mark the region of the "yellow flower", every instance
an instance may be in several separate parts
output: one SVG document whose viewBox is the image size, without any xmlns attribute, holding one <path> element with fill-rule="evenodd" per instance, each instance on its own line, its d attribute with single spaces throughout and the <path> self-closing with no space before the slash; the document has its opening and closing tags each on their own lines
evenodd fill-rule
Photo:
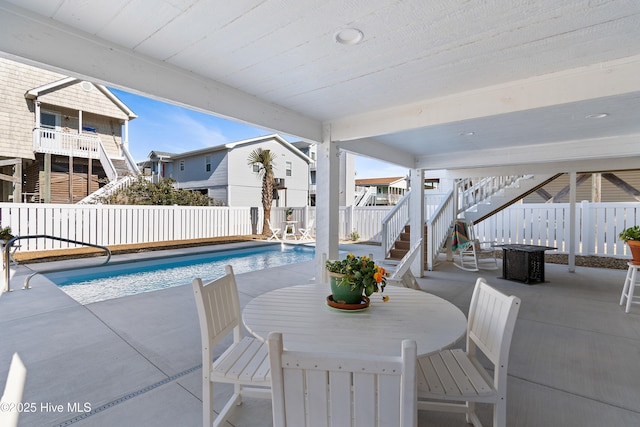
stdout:
<svg viewBox="0 0 640 427">
<path fill-rule="evenodd" d="M 385 302 L 389 301 L 389 297 L 390 296 L 386 295 L 382 297 L 382 301 Z"/>
</svg>

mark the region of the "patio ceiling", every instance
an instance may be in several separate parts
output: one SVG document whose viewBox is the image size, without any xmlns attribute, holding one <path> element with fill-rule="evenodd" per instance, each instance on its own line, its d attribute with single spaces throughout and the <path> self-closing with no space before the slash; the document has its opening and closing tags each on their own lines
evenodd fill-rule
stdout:
<svg viewBox="0 0 640 427">
<path fill-rule="evenodd" d="M 385 0 L 339 1 L 317 0 L 236 0 L 227 2 L 195 0 L 0 0 L 0 55 L 50 68 L 64 73 L 240 121 L 310 141 L 321 141 L 324 135 L 345 149 L 413 168 L 454 169 L 489 167 L 581 169 L 637 168 L 640 148 L 640 3 L 636 0 L 587 1 L 581 0 L 498 0 L 479 2 L 440 0 Z M 358 28 L 365 37 L 357 44 L 337 44 L 335 34 L 347 28 Z M 585 118 L 598 113 L 608 113 L 604 119 Z"/>
</svg>

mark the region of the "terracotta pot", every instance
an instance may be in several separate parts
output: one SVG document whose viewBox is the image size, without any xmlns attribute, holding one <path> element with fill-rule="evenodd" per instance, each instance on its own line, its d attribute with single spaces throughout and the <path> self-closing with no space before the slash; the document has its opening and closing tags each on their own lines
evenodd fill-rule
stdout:
<svg viewBox="0 0 640 427">
<path fill-rule="evenodd" d="M 339 285 L 341 279 L 344 275 L 331 272 L 327 271 L 328 275 L 329 275 L 333 299 L 336 302 L 346 304 L 360 304 L 362 300 L 363 294 L 362 289 L 354 290 L 356 291 L 351 290 L 351 286 L 347 285 Z"/>
<path fill-rule="evenodd" d="M 628 240 L 627 243 L 628 244 L 631 251 L 632 257 L 633 258 L 631 262 L 635 265 L 640 265 L 640 241 L 634 240 Z"/>
</svg>

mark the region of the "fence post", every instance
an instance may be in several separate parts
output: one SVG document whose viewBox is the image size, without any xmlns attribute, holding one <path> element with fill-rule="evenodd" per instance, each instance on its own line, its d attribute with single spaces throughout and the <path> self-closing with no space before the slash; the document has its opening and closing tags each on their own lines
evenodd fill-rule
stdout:
<svg viewBox="0 0 640 427">
<path fill-rule="evenodd" d="M 252 233 L 254 235 L 258 234 L 257 229 L 258 231 L 258 207 L 251 207 L 250 210 L 251 227 Z"/>
<path fill-rule="evenodd" d="M 594 231 L 596 226 L 594 222 L 593 213 L 590 202 L 586 201 L 582 201 L 580 204 L 580 211 L 577 215 L 577 220 L 581 220 L 580 236 L 577 236 L 577 244 L 580 245 L 580 240 L 582 240 L 582 244 L 578 253 L 582 255 L 591 255 L 596 253 L 595 246 L 595 233 Z"/>
</svg>

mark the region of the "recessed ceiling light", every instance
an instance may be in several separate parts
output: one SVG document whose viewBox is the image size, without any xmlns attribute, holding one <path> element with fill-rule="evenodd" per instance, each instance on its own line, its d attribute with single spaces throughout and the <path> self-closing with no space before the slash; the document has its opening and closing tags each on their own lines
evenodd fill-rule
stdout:
<svg viewBox="0 0 640 427">
<path fill-rule="evenodd" d="M 472 136 L 476 133 L 472 131 L 468 132 L 460 132 L 459 135 L 462 136 Z"/>
<path fill-rule="evenodd" d="M 597 114 L 592 114 L 585 116 L 585 118 L 590 119 L 595 119 L 604 118 L 608 116 L 610 114 L 606 113 L 595 113 Z"/>
<path fill-rule="evenodd" d="M 364 37 L 363 32 L 355 28 L 348 28 L 340 31 L 335 34 L 335 39 L 337 43 L 351 45 L 356 44 L 362 41 Z"/>
</svg>

